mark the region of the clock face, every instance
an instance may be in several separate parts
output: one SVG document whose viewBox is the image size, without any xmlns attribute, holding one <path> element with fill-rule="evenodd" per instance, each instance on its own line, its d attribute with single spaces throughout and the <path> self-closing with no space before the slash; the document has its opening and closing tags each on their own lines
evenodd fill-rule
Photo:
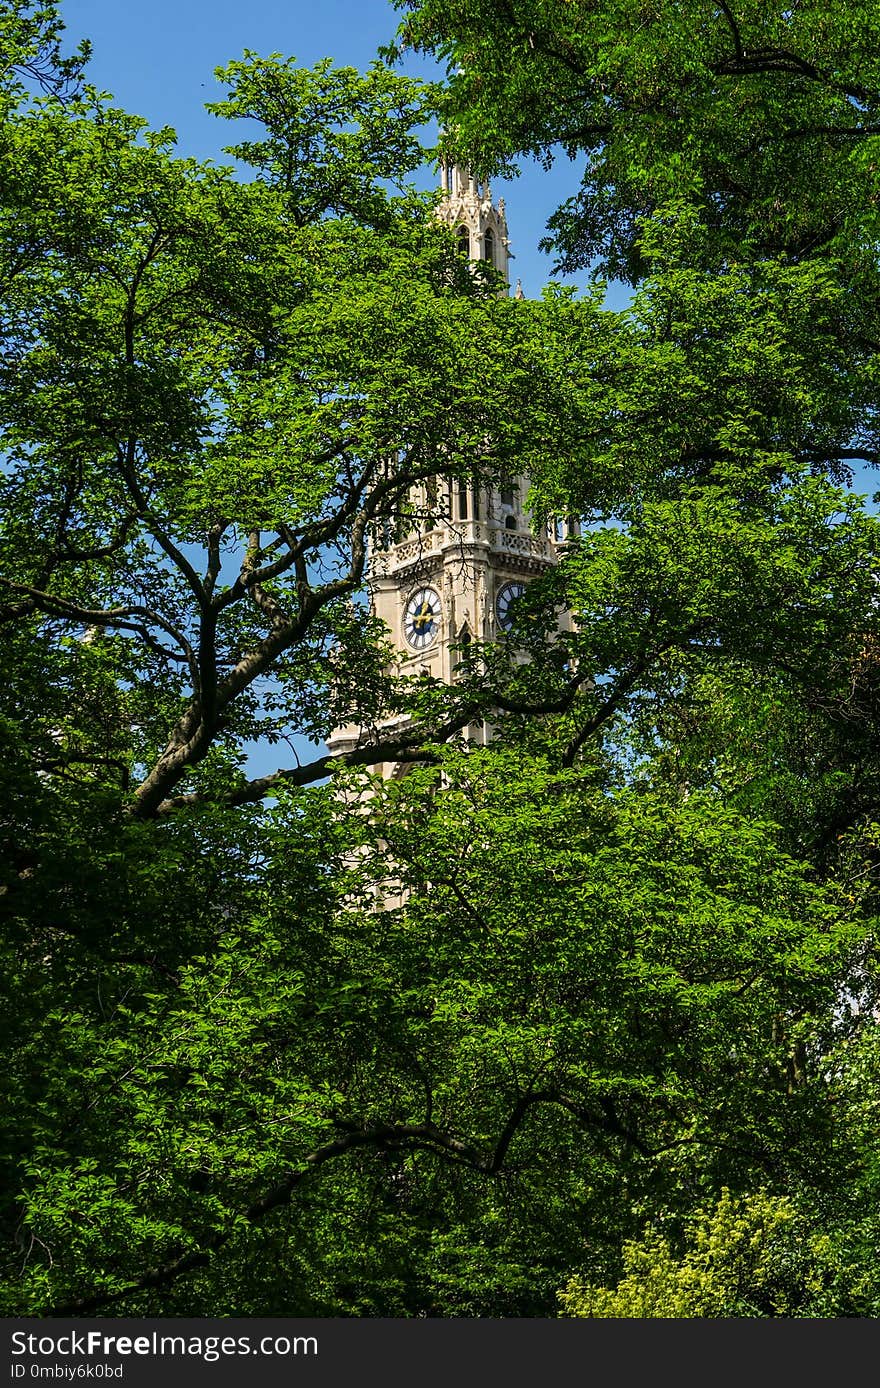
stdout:
<svg viewBox="0 0 880 1388">
<path fill-rule="evenodd" d="M 410 645 L 419 651 L 433 643 L 439 629 L 441 608 L 439 595 L 431 588 L 424 587 L 417 590 L 410 597 L 405 608 L 404 625 L 405 636 Z"/>
<path fill-rule="evenodd" d="M 513 619 L 512 606 L 525 592 L 525 583 L 514 581 L 503 584 L 496 597 L 496 612 L 499 625 L 502 630 L 507 631 L 511 628 Z"/>
</svg>

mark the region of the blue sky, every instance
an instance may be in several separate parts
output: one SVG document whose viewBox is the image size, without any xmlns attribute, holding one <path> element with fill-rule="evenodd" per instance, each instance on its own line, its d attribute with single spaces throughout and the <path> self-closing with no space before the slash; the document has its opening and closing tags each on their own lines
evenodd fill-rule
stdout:
<svg viewBox="0 0 880 1388">
<path fill-rule="evenodd" d="M 178 132 L 180 153 L 223 162 L 222 145 L 235 139 L 227 126 L 203 110 L 204 103 L 223 94 L 213 75 L 216 67 L 240 56 L 246 47 L 264 55 L 275 52 L 293 56 L 306 67 L 329 55 L 338 65 L 368 66 L 379 46 L 392 38 L 400 16 L 386 0 L 254 0 L 153 0 L 149 6 L 128 5 L 117 0 L 60 0 L 70 39 L 90 38 L 94 46 L 90 80 L 113 94 L 120 106 L 147 118 L 154 127 L 173 125 Z M 551 259 L 536 249 L 549 213 L 579 182 L 577 169 L 564 159 L 549 175 L 535 165 L 525 166 L 521 178 L 493 184 L 495 196 L 505 195 L 513 250 L 512 281 L 521 276 L 526 294 L 534 297 L 551 277 Z M 427 62 L 412 59 L 404 69 L 414 75 L 433 76 L 437 70 Z"/>
</svg>

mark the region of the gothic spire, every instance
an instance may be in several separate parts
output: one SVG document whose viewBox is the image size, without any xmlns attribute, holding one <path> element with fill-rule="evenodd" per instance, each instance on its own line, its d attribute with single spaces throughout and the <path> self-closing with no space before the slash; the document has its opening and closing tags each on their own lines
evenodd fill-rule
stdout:
<svg viewBox="0 0 880 1388">
<path fill-rule="evenodd" d="M 504 200 L 493 201 L 491 189 L 488 181 L 480 183 L 465 166 L 440 164 L 440 185 L 443 196 L 437 214 L 457 233 L 462 250 L 473 260 L 487 260 L 503 275 L 505 283 L 509 284 L 509 261 L 512 257 L 510 253 Z"/>
</svg>

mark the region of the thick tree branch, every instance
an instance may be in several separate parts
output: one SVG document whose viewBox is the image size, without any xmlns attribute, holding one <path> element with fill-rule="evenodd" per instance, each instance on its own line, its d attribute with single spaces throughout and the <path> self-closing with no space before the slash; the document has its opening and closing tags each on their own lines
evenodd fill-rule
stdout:
<svg viewBox="0 0 880 1388">
<path fill-rule="evenodd" d="M 233 806 L 259 802 L 278 787 L 311 785 L 330 776 L 337 767 L 370 767 L 385 762 L 429 762 L 435 758 L 434 747 L 447 741 L 469 724 L 496 711 L 532 716 L 563 713 L 570 707 L 578 690 L 586 681 L 585 677 L 576 677 L 568 682 L 559 698 L 529 704 L 496 694 L 486 699 L 463 704 L 443 723 L 430 727 L 422 725 L 402 729 L 381 740 L 367 742 L 347 752 L 326 754 L 298 767 L 281 769 L 248 782 L 224 796 L 223 803 Z M 164 815 L 215 797 L 194 793 L 162 800 L 153 813 Z"/>
<path fill-rule="evenodd" d="M 244 1210 L 244 1220 L 257 1225 L 273 1211 L 288 1204 L 297 1188 L 316 1170 L 328 1162 L 359 1148 L 390 1149 L 409 1144 L 427 1145 L 432 1150 L 444 1151 L 471 1166 L 485 1168 L 485 1161 L 475 1150 L 431 1124 L 372 1125 L 366 1128 L 352 1130 L 306 1155 L 298 1167 Z M 125 1287 L 76 1299 L 47 1309 L 43 1314 L 58 1317 L 86 1314 L 149 1290 L 166 1285 L 189 1272 L 208 1264 L 212 1256 L 230 1240 L 235 1229 L 228 1228 L 215 1231 L 197 1248 L 154 1267 Z"/>
<path fill-rule="evenodd" d="M 289 560 L 295 566 L 300 607 L 295 617 L 289 617 L 261 587 L 262 571 L 249 572 L 247 559 L 235 586 L 208 605 L 212 622 L 221 609 L 257 587 L 256 603 L 273 624 L 270 633 L 243 656 L 223 680 L 211 685 L 207 704 L 196 699 L 183 713 L 171 735 L 164 752 L 135 793 L 131 815 L 146 818 L 157 813 L 188 769 L 204 757 L 225 712 L 239 695 L 270 668 L 278 657 L 305 638 L 319 612 L 334 601 L 359 589 L 366 567 L 369 526 L 417 481 L 436 472 L 436 460 L 432 459 L 433 466 L 397 471 L 377 481 L 366 491 L 368 477 L 375 475 L 375 467 L 367 468 L 334 516 L 307 529 L 297 540 Z M 348 572 L 315 590 L 309 585 L 305 561 L 306 553 L 333 540 L 350 519 Z M 206 682 L 210 672 L 200 671 L 200 681 Z M 318 779 L 327 772 L 318 770 L 312 779 Z M 252 553 L 259 553 L 259 539 Z M 203 607 L 203 624 L 208 619 Z"/>
<path fill-rule="evenodd" d="M 737 60 L 741 60 L 744 56 L 744 48 L 742 38 L 738 24 L 726 0 L 719 0 L 719 6 L 726 20 L 734 42 L 735 52 Z"/>
<path fill-rule="evenodd" d="M 355 1150 L 366 1148 L 382 1151 L 421 1149 L 464 1165 L 490 1178 L 502 1171 L 512 1142 L 531 1110 L 540 1104 L 559 1107 L 584 1127 L 601 1129 L 625 1140 L 648 1158 L 655 1154 L 619 1120 L 609 1099 L 602 1103 L 604 1117 L 591 1113 L 553 1088 L 526 1092 L 515 1103 L 492 1150 L 484 1152 L 429 1121 L 417 1124 L 373 1124 L 363 1127 L 338 1119 L 336 1127 L 347 1129 L 338 1137 L 305 1155 L 297 1167 L 244 1209 L 243 1218 L 256 1226 L 275 1210 L 287 1206 L 298 1188 L 320 1167 Z M 199 1247 L 150 1269 L 125 1287 L 72 1300 L 46 1309 L 42 1314 L 57 1317 L 88 1314 L 141 1293 L 167 1285 L 182 1276 L 208 1264 L 212 1256 L 230 1242 L 238 1222 L 230 1228 L 221 1228 L 206 1237 Z"/>
<path fill-rule="evenodd" d="M 786 73 L 820 85 L 828 90 L 865 105 L 875 105 L 880 99 L 880 94 L 860 85 L 838 80 L 791 51 L 781 48 L 756 48 L 746 50 L 733 57 L 709 66 L 709 70 L 716 76 L 734 76 L 767 73 Z"/>
</svg>

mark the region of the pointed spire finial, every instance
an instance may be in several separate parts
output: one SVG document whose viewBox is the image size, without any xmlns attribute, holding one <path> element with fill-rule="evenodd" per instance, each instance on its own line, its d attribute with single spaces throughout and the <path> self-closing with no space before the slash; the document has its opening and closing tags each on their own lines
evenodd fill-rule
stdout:
<svg viewBox="0 0 880 1388">
<path fill-rule="evenodd" d="M 516 284 L 514 295 L 515 300 L 523 300 L 525 296 L 524 293 L 521 279 L 518 277 Z"/>
</svg>

